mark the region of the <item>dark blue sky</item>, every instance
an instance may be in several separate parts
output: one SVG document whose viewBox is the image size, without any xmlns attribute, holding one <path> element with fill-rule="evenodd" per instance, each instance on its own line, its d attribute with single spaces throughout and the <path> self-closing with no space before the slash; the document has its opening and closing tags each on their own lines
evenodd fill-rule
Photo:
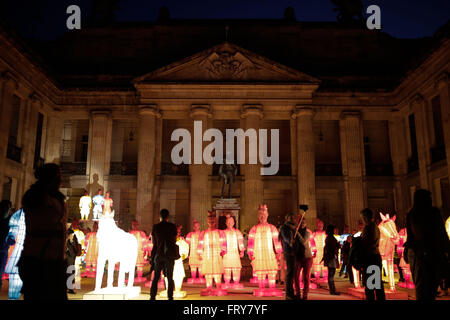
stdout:
<svg viewBox="0 0 450 320">
<path fill-rule="evenodd" d="M 117 21 L 155 21 L 160 6 L 165 5 L 169 8 L 172 18 L 196 18 L 203 19 L 226 18 L 281 18 L 286 7 L 290 6 L 294 8 L 298 21 L 336 21 L 336 14 L 333 10 L 333 5 L 330 0 L 201 0 L 121 0 L 117 14 Z M 381 7 L 383 31 L 400 38 L 413 38 L 431 36 L 438 28 L 446 23 L 450 16 L 450 0 L 362 0 L 365 8 L 373 3 Z M 74 3 L 81 7 L 83 17 L 87 17 L 89 13 L 91 0 L 1 0 L 0 5 L 0 16 L 23 35 L 46 39 L 52 39 L 66 31 L 65 27 L 67 18 L 66 7 Z"/>
</svg>

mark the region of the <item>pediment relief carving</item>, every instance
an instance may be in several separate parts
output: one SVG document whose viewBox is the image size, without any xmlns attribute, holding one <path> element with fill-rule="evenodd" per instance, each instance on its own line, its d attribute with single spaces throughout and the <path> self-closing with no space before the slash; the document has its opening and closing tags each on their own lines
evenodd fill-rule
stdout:
<svg viewBox="0 0 450 320">
<path fill-rule="evenodd" d="M 135 79 L 134 83 L 169 82 L 196 82 L 215 81 L 219 82 L 223 81 L 234 82 L 292 82 L 319 83 L 319 80 L 303 73 L 270 60 L 232 44 L 225 43 L 195 55 L 176 62 Z"/>
</svg>

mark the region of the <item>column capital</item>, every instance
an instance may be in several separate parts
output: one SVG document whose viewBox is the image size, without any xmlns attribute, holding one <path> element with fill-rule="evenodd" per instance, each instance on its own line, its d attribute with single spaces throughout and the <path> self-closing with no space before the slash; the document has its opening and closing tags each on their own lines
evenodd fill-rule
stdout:
<svg viewBox="0 0 450 320">
<path fill-rule="evenodd" d="M 263 109 L 262 105 L 258 104 L 246 104 L 242 106 L 241 111 L 241 118 L 246 118 L 249 116 L 258 116 L 261 120 L 264 116 Z"/>
<path fill-rule="evenodd" d="M 360 110 L 343 110 L 341 113 L 340 118 L 343 119 L 355 118 L 360 119 L 362 114 Z"/>
<path fill-rule="evenodd" d="M 10 83 L 14 86 L 15 90 L 18 90 L 19 88 L 19 84 L 17 78 L 12 72 L 8 71 L 5 71 L 0 74 L 0 79 L 6 83 Z"/>
<path fill-rule="evenodd" d="M 411 97 L 410 102 L 411 106 L 418 105 L 422 105 L 425 101 L 424 97 L 421 94 L 417 93 Z"/>
<path fill-rule="evenodd" d="M 300 117 L 309 116 L 311 117 L 314 116 L 315 112 L 312 107 L 310 107 L 302 105 L 296 105 L 291 115 L 292 119 L 295 119 Z"/>
<path fill-rule="evenodd" d="M 442 86 L 444 86 L 448 84 L 449 78 L 449 73 L 447 71 L 443 71 L 435 80 L 435 88 L 438 89 Z"/>
<path fill-rule="evenodd" d="M 139 116 L 154 116 L 158 118 L 160 118 L 161 117 L 161 113 L 156 104 L 151 104 L 153 105 L 142 105 L 138 107 L 138 110 Z"/>
<path fill-rule="evenodd" d="M 93 118 L 108 118 L 110 116 L 111 112 L 108 110 L 92 110 L 90 113 Z"/>
<path fill-rule="evenodd" d="M 43 108 L 42 96 L 36 92 L 34 90 L 28 97 L 32 104 L 37 103 L 35 104 L 39 103 Z"/>
<path fill-rule="evenodd" d="M 197 117 L 198 116 L 206 116 L 207 118 L 211 118 L 212 116 L 211 109 L 209 104 L 192 104 L 190 110 L 190 117 L 193 118 Z"/>
</svg>

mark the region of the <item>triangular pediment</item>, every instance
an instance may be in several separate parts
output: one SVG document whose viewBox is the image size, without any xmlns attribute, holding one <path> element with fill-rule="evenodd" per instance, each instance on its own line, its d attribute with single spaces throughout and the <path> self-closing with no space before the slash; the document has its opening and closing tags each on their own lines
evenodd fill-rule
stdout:
<svg viewBox="0 0 450 320">
<path fill-rule="evenodd" d="M 319 83 L 320 80 L 298 71 L 270 60 L 262 56 L 230 43 L 226 42 L 187 58 L 158 69 L 135 79 L 134 83 L 177 82 L 274 82 L 278 83 L 282 82 L 297 83 Z"/>
</svg>

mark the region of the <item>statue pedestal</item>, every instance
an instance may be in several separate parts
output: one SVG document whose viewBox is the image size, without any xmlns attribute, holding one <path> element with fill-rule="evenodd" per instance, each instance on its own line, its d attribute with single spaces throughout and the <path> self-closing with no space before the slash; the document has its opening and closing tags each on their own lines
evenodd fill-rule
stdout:
<svg viewBox="0 0 450 320">
<path fill-rule="evenodd" d="M 235 222 L 235 228 L 239 230 L 239 216 L 240 206 L 237 200 L 233 198 L 227 199 L 229 198 L 220 198 L 218 200 L 213 208 L 218 218 L 218 228 L 222 230 L 226 229 L 226 215 L 229 214 L 234 218 Z"/>
<path fill-rule="evenodd" d="M 385 289 L 385 294 L 386 300 L 408 300 L 408 293 L 404 292 L 395 291 L 387 289 Z M 364 288 L 357 288 L 351 287 L 353 288 L 348 288 L 347 294 L 357 297 L 361 299 L 365 299 L 365 292 Z"/>
<path fill-rule="evenodd" d="M 120 287 L 103 288 L 89 292 L 83 295 L 83 300 L 127 300 L 135 298 L 139 296 L 141 291 L 141 287 L 135 287 L 137 286 L 129 288 L 129 287 L 118 288 Z"/>
</svg>

